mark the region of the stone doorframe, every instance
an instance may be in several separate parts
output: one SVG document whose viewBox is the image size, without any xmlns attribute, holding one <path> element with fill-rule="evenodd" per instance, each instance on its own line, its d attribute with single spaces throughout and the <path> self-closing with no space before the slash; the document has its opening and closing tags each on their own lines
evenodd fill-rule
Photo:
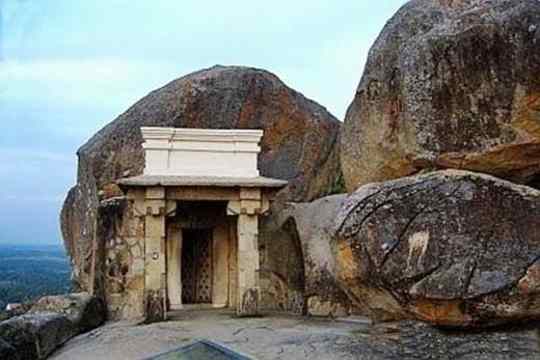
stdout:
<svg viewBox="0 0 540 360">
<path fill-rule="evenodd" d="M 144 289 L 145 315 L 148 322 L 159 321 L 166 319 L 167 306 L 167 272 L 166 268 L 167 240 L 166 218 L 175 215 L 177 201 L 227 201 L 227 216 L 237 216 L 237 278 L 236 315 L 241 316 L 255 316 L 259 314 L 260 289 L 259 275 L 258 227 L 259 217 L 269 210 L 269 199 L 274 194 L 275 190 L 258 187 L 223 187 L 201 186 L 141 186 L 127 188 L 128 198 L 135 202 L 135 211 L 133 215 L 139 214 L 144 217 L 145 273 Z"/>
<path fill-rule="evenodd" d="M 235 272 L 237 259 L 236 248 L 236 237 L 237 229 L 236 222 L 231 219 L 219 218 L 219 220 L 207 227 L 190 227 L 173 220 L 167 224 L 167 250 L 166 254 L 167 270 L 167 287 L 168 309 L 173 310 L 182 310 L 194 308 L 225 308 L 231 304 L 235 304 L 236 280 Z M 183 257 L 187 238 L 185 238 L 186 230 L 197 231 L 208 231 L 211 235 L 210 245 L 211 259 L 211 271 L 210 282 L 212 287 L 210 304 L 184 304 L 184 278 L 187 274 L 183 272 L 185 266 Z M 214 206 L 222 203 L 213 203 Z M 231 281 L 234 277 L 234 285 Z M 192 276 L 196 273 L 192 272 Z"/>
</svg>

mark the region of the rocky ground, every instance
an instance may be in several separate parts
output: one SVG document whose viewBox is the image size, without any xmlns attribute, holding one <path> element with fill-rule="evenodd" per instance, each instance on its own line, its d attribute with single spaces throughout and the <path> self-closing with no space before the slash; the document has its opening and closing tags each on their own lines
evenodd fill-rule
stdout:
<svg viewBox="0 0 540 360">
<path fill-rule="evenodd" d="M 257 359 L 414 359 L 540 359 L 539 326 L 524 326 L 471 333 L 467 334 L 437 329 L 421 323 L 409 322 L 370 325 L 368 321 L 336 321 L 302 317 L 280 316 L 246 319 L 239 319 L 224 311 L 200 311 L 179 314 L 171 321 L 149 325 L 138 325 L 132 322 L 112 323 L 75 338 L 51 356 L 52 360 L 85 359 L 142 359 L 189 344 L 199 339 L 208 339 Z"/>
<path fill-rule="evenodd" d="M 76 335 L 87 332 L 103 324 L 105 317 L 105 311 L 103 302 L 87 293 L 73 293 L 65 295 L 47 296 L 30 305 L 29 310 L 25 305 L 22 309 L 23 313 L 19 313 L 19 308 L 8 320 L 0 321 L 0 359 L 19 360 L 36 360 L 45 359 L 57 348 Z"/>
</svg>

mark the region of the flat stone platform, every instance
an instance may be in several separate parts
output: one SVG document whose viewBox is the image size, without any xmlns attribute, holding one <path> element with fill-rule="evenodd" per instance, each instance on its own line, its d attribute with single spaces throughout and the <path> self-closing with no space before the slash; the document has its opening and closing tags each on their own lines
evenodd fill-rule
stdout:
<svg viewBox="0 0 540 360">
<path fill-rule="evenodd" d="M 123 186 L 136 186 L 145 187 L 152 186 L 175 187 L 188 187 L 192 186 L 215 187 L 248 187 L 271 188 L 280 188 L 287 185 L 287 181 L 259 176 L 250 178 L 246 177 L 231 177 L 209 176 L 187 176 L 165 175 L 142 175 L 123 179 L 117 181 L 118 185 Z"/>
<path fill-rule="evenodd" d="M 361 321 L 353 322 L 279 315 L 257 318 L 235 318 L 232 311 L 216 310 L 177 312 L 170 321 L 148 325 L 139 325 L 127 322 L 111 323 L 70 340 L 66 345 L 50 357 L 55 360 L 99 360 L 145 359 L 205 339 L 252 358 L 261 360 L 318 359 L 322 360 L 347 359 L 393 359 L 447 359 L 470 360 L 540 359 L 538 330 L 540 326 L 518 327 L 468 333 L 437 329 L 418 322 L 405 322 L 374 325 Z"/>
</svg>

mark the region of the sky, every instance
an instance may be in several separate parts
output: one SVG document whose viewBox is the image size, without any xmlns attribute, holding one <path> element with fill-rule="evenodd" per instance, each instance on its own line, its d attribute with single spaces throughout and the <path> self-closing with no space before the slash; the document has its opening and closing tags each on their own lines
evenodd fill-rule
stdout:
<svg viewBox="0 0 540 360">
<path fill-rule="evenodd" d="M 223 1 L 196 0 L 0 0 L 0 195 L 0 243 L 31 244 L 60 244 L 59 214 L 65 194 L 76 181 L 77 149 L 97 131 L 150 91 L 191 72 L 217 64 L 253 66 L 271 71 L 291 87 L 326 107 L 341 120 L 354 95 L 370 47 L 386 22 L 406 1 L 400 0 L 363 1 L 359 0 L 276 0 L 270 1 L 236 0 Z"/>
</svg>

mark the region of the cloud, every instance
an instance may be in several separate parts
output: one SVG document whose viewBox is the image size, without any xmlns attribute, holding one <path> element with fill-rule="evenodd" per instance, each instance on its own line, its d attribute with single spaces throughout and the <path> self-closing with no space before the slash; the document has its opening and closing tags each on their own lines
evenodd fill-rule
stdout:
<svg viewBox="0 0 540 360">
<path fill-rule="evenodd" d="M 26 61 L 7 60 L 1 63 L 0 74 L 0 95 L 3 101 L 23 101 L 30 102 L 34 99 L 44 100 L 55 103 L 99 106 L 116 108 L 120 104 L 124 104 L 127 100 L 134 101 L 136 96 L 141 96 L 147 85 L 156 86 L 163 83 L 174 72 L 175 66 L 166 62 L 146 62 L 116 58 L 96 58 L 94 59 L 49 59 Z"/>
<path fill-rule="evenodd" d="M 65 194 L 50 195 L 42 194 L 32 194 L 30 195 L 22 193 L 12 194 L 14 193 L 5 194 L 7 193 L 0 193 L 0 199 L 8 202 L 41 203 L 48 203 L 56 205 L 61 204 L 65 197 Z"/>
<path fill-rule="evenodd" d="M 74 156 L 71 156 L 64 153 L 56 152 L 52 152 L 48 150 L 44 149 L 29 149 L 24 147 L 18 148 L 0 148 L 0 158 L 4 162 L 18 162 L 22 163 L 30 161 L 49 161 L 57 163 L 72 163 L 74 159 Z"/>
<path fill-rule="evenodd" d="M 283 79 L 287 84 L 326 106 L 341 119 L 360 78 L 367 51 L 383 24 L 404 0 L 389 0 L 374 2 L 353 0 L 334 2 L 326 0 L 260 2 L 249 0 L 233 0 L 225 2 L 217 0 L 195 1 L 162 0 L 157 1 L 107 0 L 80 1 L 66 0 L 0 0 L 0 121 L 4 127 L 0 135 L 0 198 L 5 204 L 0 210 L 0 226 L 3 231 L 2 238 L 12 241 L 40 235 L 58 241 L 57 217 L 63 195 L 75 181 L 76 169 L 75 149 L 100 128 L 149 92 L 183 75 L 214 64 L 254 66 L 270 70 Z M 29 216 L 37 226 L 27 227 Z"/>
<path fill-rule="evenodd" d="M 32 144 L 25 144 L 28 148 L 22 146 L 19 148 L 0 148 L 0 159 L 2 163 L 2 167 L 0 167 L 0 190 L 6 193 L 10 193 L 32 194 L 32 196 L 39 194 L 47 194 L 48 197 L 51 192 L 60 192 L 64 190 L 67 183 L 73 181 L 74 171 L 76 164 L 76 156 L 71 154 L 56 152 L 52 152 L 45 149 L 39 149 L 31 148 Z"/>
<path fill-rule="evenodd" d="M 7 54 L 5 54 L 7 47 L 14 47 L 19 51 L 32 47 L 32 42 L 33 34 L 40 31 L 41 19 L 45 18 L 44 15 L 50 5 L 43 1 L 19 0 L 0 0 L 0 61 L 4 59 Z"/>
<path fill-rule="evenodd" d="M 139 62 L 116 58 L 96 58 L 92 59 L 49 59 L 29 61 L 25 61 L 7 60 L 2 63 L 2 69 L 0 73 L 0 81 L 26 81 L 49 82 L 78 83 L 107 83 L 129 81 L 130 79 L 151 75 L 163 71 L 163 66 L 167 67 L 171 64 L 161 63 L 160 64 Z"/>
</svg>

